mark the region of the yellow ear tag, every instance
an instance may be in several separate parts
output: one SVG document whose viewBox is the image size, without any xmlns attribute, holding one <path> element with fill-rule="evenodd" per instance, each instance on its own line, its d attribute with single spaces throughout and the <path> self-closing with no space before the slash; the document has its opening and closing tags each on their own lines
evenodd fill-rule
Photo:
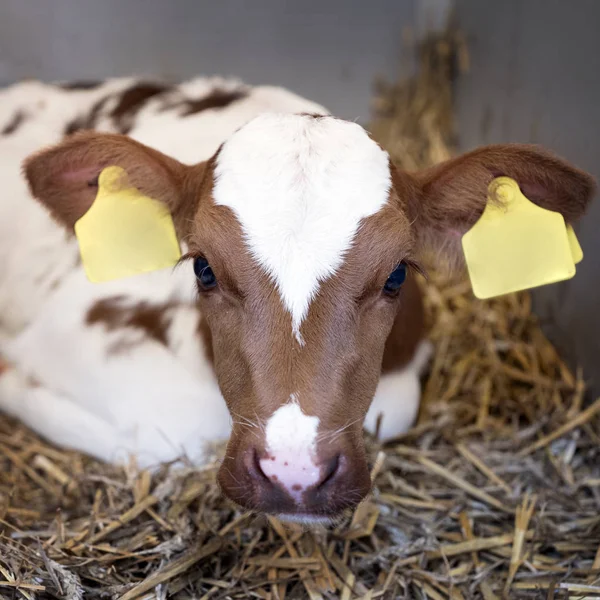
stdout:
<svg viewBox="0 0 600 600">
<path fill-rule="evenodd" d="M 583 254 L 572 227 L 566 225 L 563 216 L 559 213 L 541 208 L 526 198 L 515 181 L 507 177 L 497 177 L 489 186 L 488 202 L 481 217 L 469 231 L 462 236 L 462 244 L 468 270 L 474 293 L 477 298 L 485 299 L 553 283 L 572 278 L 576 271 L 575 264 L 582 260 Z M 500 201 L 496 204 L 491 198 L 496 198 Z"/>
<path fill-rule="evenodd" d="M 88 280 L 99 283 L 174 266 L 181 256 L 181 252 L 170 212 L 162 203 L 144 195 L 130 184 L 126 172 L 120 167 L 112 166 L 106 168 L 100 173 L 96 198 L 90 209 L 75 223 L 75 233 L 78 239 L 82 261 Z"/>
</svg>

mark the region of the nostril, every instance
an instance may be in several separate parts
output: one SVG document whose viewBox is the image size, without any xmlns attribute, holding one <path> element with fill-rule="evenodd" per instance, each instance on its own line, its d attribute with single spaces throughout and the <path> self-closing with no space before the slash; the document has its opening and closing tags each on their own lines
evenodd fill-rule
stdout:
<svg viewBox="0 0 600 600">
<path fill-rule="evenodd" d="M 336 455 L 326 463 L 322 479 L 316 487 L 316 489 L 321 489 L 328 485 L 327 484 L 333 480 L 339 470 L 340 464 L 340 456 Z"/>
<path fill-rule="evenodd" d="M 258 453 L 255 449 L 254 454 L 254 462 L 255 468 L 261 479 L 270 483 L 271 479 L 266 475 L 261 466 L 260 461 L 258 454 Z"/>
<path fill-rule="evenodd" d="M 251 455 L 250 460 L 248 460 L 246 465 L 250 473 L 254 479 L 270 482 L 270 478 L 266 475 L 261 466 L 260 461 L 259 455 L 257 450 L 253 448 Z"/>
</svg>

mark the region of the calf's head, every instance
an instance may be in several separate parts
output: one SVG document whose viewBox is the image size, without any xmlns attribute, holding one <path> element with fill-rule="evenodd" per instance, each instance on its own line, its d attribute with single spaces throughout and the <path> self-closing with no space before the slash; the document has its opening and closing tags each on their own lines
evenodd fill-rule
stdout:
<svg viewBox="0 0 600 600">
<path fill-rule="evenodd" d="M 111 164 L 125 169 L 136 188 L 168 205 L 188 254 L 190 279 L 197 278 L 199 302 L 209 328 L 215 371 L 235 424 L 219 479 L 226 494 L 244 506 L 290 516 L 329 517 L 360 501 L 370 486 L 361 426 L 378 383 L 385 343 L 399 317 L 409 321 L 419 257 L 426 247 L 460 260 L 460 236 L 474 224 L 485 206 L 489 182 L 497 175 L 513 177 L 532 201 L 563 214 L 569 223 L 582 215 L 595 187 L 590 176 L 535 147 L 519 145 L 485 147 L 422 172 L 410 174 L 396 170 L 386 153 L 358 125 L 329 117 L 269 114 L 255 118 L 230 137 L 210 160 L 189 167 L 121 135 L 87 133 L 77 135 L 28 159 L 24 169 L 33 194 L 61 221 L 70 227 L 89 209 L 96 195 L 98 173 Z"/>
</svg>

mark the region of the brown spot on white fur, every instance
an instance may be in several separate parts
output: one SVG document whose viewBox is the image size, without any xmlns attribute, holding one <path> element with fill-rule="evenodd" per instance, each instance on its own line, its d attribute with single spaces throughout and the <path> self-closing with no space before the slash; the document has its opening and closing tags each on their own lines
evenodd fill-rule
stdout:
<svg viewBox="0 0 600 600">
<path fill-rule="evenodd" d="M 137 113 L 146 103 L 150 99 L 170 89 L 170 87 L 165 85 L 153 83 L 139 83 L 123 92 L 122 93 L 118 102 L 109 114 L 119 132 L 124 134 L 129 132 L 132 127 L 134 119 Z"/>
<path fill-rule="evenodd" d="M 232 103 L 247 97 L 248 93 L 244 90 L 235 90 L 229 91 L 217 89 L 206 96 L 198 99 L 188 99 L 182 102 L 183 109 L 181 116 L 186 117 L 206 110 L 226 107 Z"/>
<path fill-rule="evenodd" d="M 71 91 L 87 91 L 95 89 L 99 87 L 104 83 L 100 80 L 92 80 L 86 81 L 82 80 L 80 81 L 74 81 L 58 83 L 56 85 L 60 88 L 64 90 Z"/>
<path fill-rule="evenodd" d="M 248 96 L 248 91 L 244 88 L 228 90 L 216 88 L 206 95 L 198 98 L 179 98 L 173 101 L 167 99 L 167 94 L 173 90 L 172 86 L 158 83 L 141 81 L 130 87 L 117 93 L 109 94 L 95 102 L 87 113 L 78 116 L 67 124 L 65 128 L 65 135 L 71 135 L 79 131 L 92 130 L 97 127 L 100 118 L 111 101 L 116 103 L 106 116 L 111 119 L 116 130 L 122 134 L 127 134 L 133 126 L 137 114 L 150 100 L 158 97 L 166 96 L 159 111 L 181 108 L 180 116 L 187 117 L 209 109 L 222 109 L 237 101 L 242 100 Z M 97 87 L 92 83 L 83 82 L 71 84 L 67 87 L 61 86 L 65 89 L 74 90 L 88 90 Z"/>
<path fill-rule="evenodd" d="M 97 101 L 87 113 L 79 116 L 68 123 L 65 129 L 65 135 L 71 135 L 79 131 L 90 130 L 95 128 L 102 113 L 108 103 L 112 100 L 116 100 L 116 104 L 110 111 L 108 115 L 112 120 L 115 127 L 120 133 L 125 134 L 131 130 L 136 115 L 149 100 L 172 89 L 169 85 L 148 82 L 140 82 L 116 94 L 110 94 Z"/>
<path fill-rule="evenodd" d="M 7 124 L 4 126 L 0 132 L 0 135 L 7 136 L 12 134 L 16 132 L 19 128 L 25 121 L 27 116 L 23 110 L 17 110 Z"/>
<path fill-rule="evenodd" d="M 86 114 L 77 116 L 76 118 L 67 123 L 64 129 L 64 136 L 70 136 L 80 131 L 93 130 L 96 126 L 102 110 L 110 99 L 110 95 L 95 102 L 91 109 Z"/>
<path fill-rule="evenodd" d="M 122 296 L 116 296 L 103 299 L 91 306 L 86 316 L 85 320 L 88 325 L 102 324 L 109 332 L 124 328 L 131 328 L 141 331 L 146 338 L 152 339 L 164 345 L 168 345 L 168 330 L 170 323 L 169 312 L 174 303 L 152 304 L 145 302 L 128 303 L 126 298 Z"/>
</svg>

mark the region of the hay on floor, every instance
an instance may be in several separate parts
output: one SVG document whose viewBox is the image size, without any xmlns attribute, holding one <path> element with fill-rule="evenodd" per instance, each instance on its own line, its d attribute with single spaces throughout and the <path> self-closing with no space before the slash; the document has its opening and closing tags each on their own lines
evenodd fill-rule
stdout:
<svg viewBox="0 0 600 600">
<path fill-rule="evenodd" d="M 332 531 L 308 531 L 260 516 L 241 513 L 220 495 L 215 480 L 217 461 L 203 470 L 160 471 L 156 476 L 107 466 L 81 455 L 53 448 L 16 422 L 0 417 L 0 598 L 211 598 L 412 599 L 583 598 L 600 597 L 600 401 L 585 406 L 583 377 L 570 371 L 542 334 L 526 293 L 483 302 L 475 300 L 466 282 L 447 283 L 434 272 L 425 286 L 428 317 L 436 350 L 424 391 L 424 408 L 418 425 L 403 438 L 382 448 L 372 441 L 374 494 Z M 467 60 L 463 42 L 455 32 L 426 40 L 420 48 L 420 76 L 394 85 L 379 84 L 372 130 L 401 166 L 411 169 L 449 157 L 453 145 L 452 84 L 457 68 Z"/>
</svg>

